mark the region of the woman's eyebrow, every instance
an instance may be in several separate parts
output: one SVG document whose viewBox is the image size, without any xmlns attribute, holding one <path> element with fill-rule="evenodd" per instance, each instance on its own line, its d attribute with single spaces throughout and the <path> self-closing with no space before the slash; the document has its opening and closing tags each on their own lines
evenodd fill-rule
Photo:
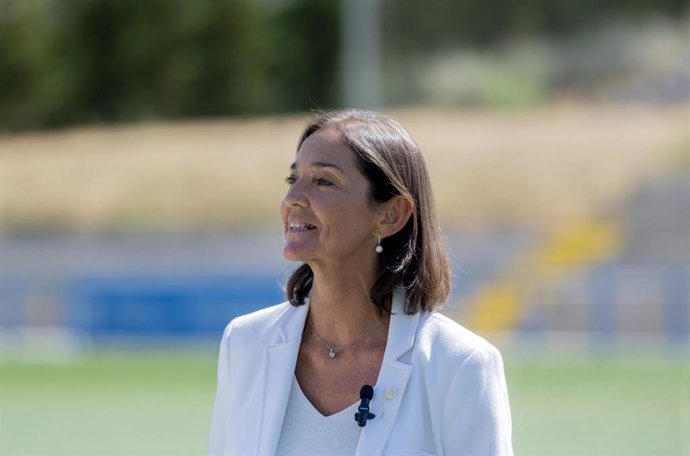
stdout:
<svg viewBox="0 0 690 456">
<path fill-rule="evenodd" d="M 337 170 L 343 174 L 343 170 L 337 165 L 332 163 L 324 162 L 314 162 L 310 163 L 310 168 L 333 168 Z M 297 166 L 297 162 L 293 162 L 290 166 L 290 170 L 292 171 L 296 170 Z"/>
</svg>

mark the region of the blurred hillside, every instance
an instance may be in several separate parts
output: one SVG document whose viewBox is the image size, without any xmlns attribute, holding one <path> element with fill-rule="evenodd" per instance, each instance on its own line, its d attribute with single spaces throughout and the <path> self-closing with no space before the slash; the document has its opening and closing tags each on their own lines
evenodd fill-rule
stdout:
<svg viewBox="0 0 690 456">
<path fill-rule="evenodd" d="M 279 228 L 278 205 L 285 191 L 283 181 L 295 150 L 296 139 L 306 121 L 306 116 L 284 116 L 240 121 L 226 120 L 198 122 L 153 123 L 113 128 L 82 128 L 56 132 L 0 137 L 0 217 L 4 232 L 54 233 L 236 231 Z M 659 176 L 687 171 L 690 149 L 687 130 L 689 105 L 631 106 L 569 104 L 546 106 L 528 111 L 464 111 L 445 109 L 398 110 L 391 113 L 409 128 L 427 155 L 444 229 L 546 229 L 589 217 L 616 217 L 620 203 L 644 183 Z"/>
</svg>

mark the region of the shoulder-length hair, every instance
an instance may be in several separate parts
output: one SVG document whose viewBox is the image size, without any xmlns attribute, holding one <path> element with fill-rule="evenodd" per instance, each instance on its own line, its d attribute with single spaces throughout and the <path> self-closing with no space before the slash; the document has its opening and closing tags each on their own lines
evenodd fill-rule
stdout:
<svg viewBox="0 0 690 456">
<path fill-rule="evenodd" d="M 450 268 L 444 240 L 438 223 L 428 170 L 420 149 L 406 130 L 397 121 L 378 113 L 356 110 L 346 110 L 321 114 L 308 124 L 298 141 L 298 150 L 306 139 L 317 131 L 325 129 L 337 132 L 340 138 L 355 154 L 357 165 L 370 184 L 369 196 L 373 202 L 383 203 L 396 196 L 402 196 L 412 203 L 413 211 L 406 225 L 398 232 L 382 240 L 383 251 L 379 255 L 377 276 L 370 292 L 371 301 L 382 311 L 391 312 L 392 291 L 401 286 L 405 291 L 406 300 L 404 311 L 409 314 L 436 309 L 444 303 L 450 291 Z M 295 306 L 303 304 L 313 285 L 313 272 L 308 264 L 302 264 L 289 278 L 286 287 L 286 292 L 289 302 Z"/>
</svg>

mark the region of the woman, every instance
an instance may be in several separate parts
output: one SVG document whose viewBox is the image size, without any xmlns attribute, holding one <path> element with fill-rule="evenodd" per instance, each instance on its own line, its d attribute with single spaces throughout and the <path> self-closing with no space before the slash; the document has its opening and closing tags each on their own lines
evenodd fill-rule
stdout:
<svg viewBox="0 0 690 456">
<path fill-rule="evenodd" d="M 285 236 L 284 257 L 303 263 L 287 281 L 287 302 L 234 319 L 225 330 L 220 349 L 217 392 L 211 428 L 210 447 L 211 455 L 296 454 L 406 454 L 487 455 L 512 454 L 510 413 L 501 357 L 494 346 L 435 311 L 446 299 L 450 288 L 450 268 L 436 216 L 427 168 L 420 150 L 402 125 L 380 114 L 353 110 L 322 115 L 311 122 L 301 136 L 287 181 L 288 189 L 280 208 Z M 361 400 L 363 385 L 373 386 L 373 398 Z"/>
</svg>

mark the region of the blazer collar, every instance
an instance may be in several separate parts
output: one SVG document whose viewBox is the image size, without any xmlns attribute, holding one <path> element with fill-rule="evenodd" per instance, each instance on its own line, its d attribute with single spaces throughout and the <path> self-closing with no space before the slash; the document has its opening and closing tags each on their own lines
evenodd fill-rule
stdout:
<svg viewBox="0 0 690 456">
<path fill-rule="evenodd" d="M 289 393 L 293 378 L 304 326 L 309 307 L 308 301 L 303 305 L 295 307 L 288 304 L 284 312 L 278 315 L 275 324 L 276 332 L 275 338 L 264 350 L 262 369 L 263 377 L 257 380 L 262 381 L 265 388 L 259 409 L 262 415 L 258 446 L 256 453 L 262 455 L 275 454 L 289 397 Z"/>
<path fill-rule="evenodd" d="M 362 430 L 355 455 L 362 455 L 381 454 L 393 429 L 412 370 L 412 365 L 401 357 L 413 348 L 420 314 L 406 315 L 404 311 L 404 289 L 395 289 L 393 297 L 392 312 L 386 349 L 370 406 L 371 411 L 377 417 L 368 422 Z"/>
<path fill-rule="evenodd" d="M 405 305 L 405 293 L 403 288 L 398 288 L 394 290 L 393 297 L 391 322 L 389 328 L 389 332 L 384 360 L 396 360 L 399 358 L 413 347 L 418 323 L 420 314 L 407 315 L 404 313 Z"/>
</svg>

